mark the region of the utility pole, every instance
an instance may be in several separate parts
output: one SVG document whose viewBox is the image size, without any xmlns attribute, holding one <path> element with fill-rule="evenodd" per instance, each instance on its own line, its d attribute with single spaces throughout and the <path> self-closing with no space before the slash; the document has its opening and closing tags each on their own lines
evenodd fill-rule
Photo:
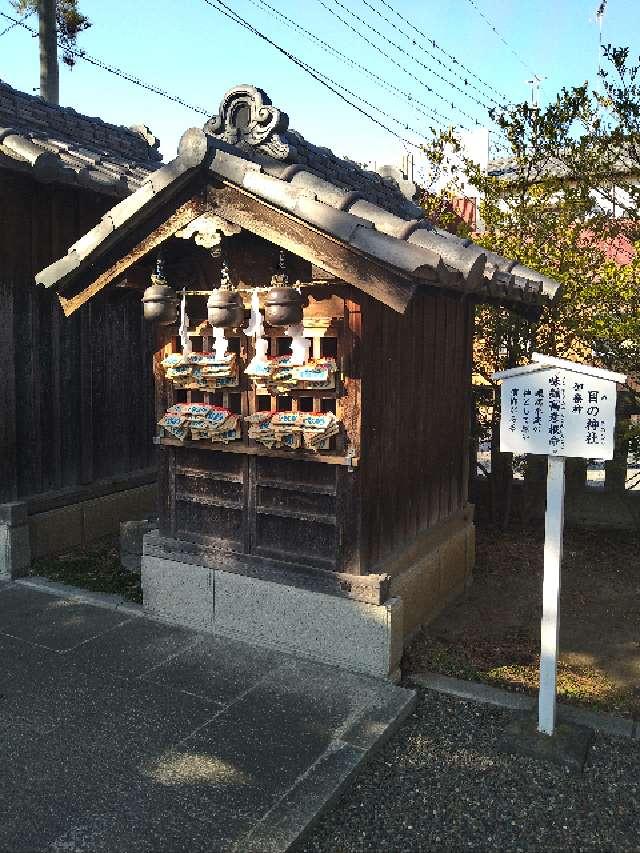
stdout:
<svg viewBox="0 0 640 853">
<path fill-rule="evenodd" d="M 40 73 L 40 94 L 43 99 L 53 104 L 59 104 L 59 73 L 57 52 L 56 0 L 39 0 L 38 6 L 39 18 Z"/>
</svg>

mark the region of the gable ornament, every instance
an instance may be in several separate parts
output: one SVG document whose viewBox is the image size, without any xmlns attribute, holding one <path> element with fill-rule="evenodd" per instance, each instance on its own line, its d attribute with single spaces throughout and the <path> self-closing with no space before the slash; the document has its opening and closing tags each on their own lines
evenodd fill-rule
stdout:
<svg viewBox="0 0 640 853">
<path fill-rule="evenodd" d="M 249 85 L 240 85 L 229 90 L 225 95 L 220 105 L 218 115 L 211 118 L 204 126 L 205 132 L 219 138 L 232 145 L 260 147 L 263 152 L 278 159 L 287 159 L 295 150 L 286 137 L 290 118 L 286 113 L 274 107 L 269 97 L 262 89 Z"/>
</svg>

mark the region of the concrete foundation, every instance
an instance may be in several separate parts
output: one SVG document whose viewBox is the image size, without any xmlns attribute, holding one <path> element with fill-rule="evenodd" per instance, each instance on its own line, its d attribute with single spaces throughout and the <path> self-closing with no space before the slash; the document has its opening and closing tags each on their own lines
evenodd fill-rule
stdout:
<svg viewBox="0 0 640 853">
<path fill-rule="evenodd" d="M 402 602 L 395 598 L 382 605 L 369 605 L 343 597 L 294 587 L 209 567 L 157 556 L 157 538 L 152 535 L 142 560 L 141 578 L 145 611 L 154 618 L 250 643 L 258 646 L 276 649 L 357 672 L 397 680 L 403 644 Z"/>
<path fill-rule="evenodd" d="M 173 624 L 185 626 L 199 630 L 213 632 L 214 628 L 214 570 L 204 566 L 194 565 L 148 555 L 142 557 L 141 578 L 145 611 L 151 616 Z"/>
<path fill-rule="evenodd" d="M 214 633 L 259 645 L 278 649 L 350 670 L 385 678 L 397 679 L 403 646 L 402 601 L 396 597 L 381 605 L 373 605 L 218 570 L 215 574 L 215 606 Z"/>
<path fill-rule="evenodd" d="M 391 560 L 384 570 L 392 574 L 391 595 L 401 598 L 404 603 L 404 629 L 405 641 L 413 636 L 420 627 L 430 622 L 452 601 L 462 595 L 471 581 L 475 557 L 475 530 L 472 519 L 472 507 L 420 535 L 402 554 Z"/>
<path fill-rule="evenodd" d="M 155 484 L 146 484 L 134 488 L 122 490 L 90 499 L 55 507 L 45 511 L 30 514 L 28 522 L 32 559 L 59 554 L 82 548 L 107 536 L 118 535 L 121 521 L 149 517 L 156 509 L 157 493 Z"/>
<path fill-rule="evenodd" d="M 417 538 L 403 553 L 390 560 L 388 569 L 392 577 L 390 597 L 383 604 L 370 604 L 314 587 L 313 578 L 300 575 L 287 581 L 259 565 L 241 565 L 229 554 L 151 533 L 144 537 L 141 577 L 145 610 L 151 616 L 174 624 L 183 625 L 268 648 L 274 648 L 357 672 L 394 679 L 398 676 L 403 646 L 419 627 L 434 618 L 453 598 L 463 593 L 471 577 L 475 540 L 471 508 Z"/>
</svg>

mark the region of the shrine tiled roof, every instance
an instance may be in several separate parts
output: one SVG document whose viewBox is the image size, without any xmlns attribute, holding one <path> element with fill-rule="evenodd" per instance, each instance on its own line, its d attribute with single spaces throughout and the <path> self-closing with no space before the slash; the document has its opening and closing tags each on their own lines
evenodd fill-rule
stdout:
<svg viewBox="0 0 640 853">
<path fill-rule="evenodd" d="M 110 211 L 97 226 L 69 250 L 69 254 L 38 275 L 37 280 L 44 285 L 63 289 L 82 271 L 87 271 L 107 246 L 111 249 L 125 223 L 135 223 L 160 192 L 164 201 L 184 186 L 186 172 L 196 173 L 208 180 L 236 187 L 258 200 L 299 220 L 346 246 L 355 255 L 373 260 L 410 284 L 423 282 L 505 304 L 537 306 L 557 296 L 558 283 L 522 265 L 433 226 L 412 198 L 417 188 L 402 176 L 384 178 L 307 141 L 298 133 L 289 129 L 287 115 L 273 106 L 263 91 L 251 86 L 238 86 L 226 93 L 217 116 L 208 121 L 203 130 L 192 129 L 183 136 L 176 159 L 159 169 L 137 192 Z"/>
<path fill-rule="evenodd" d="M 159 142 L 145 126 L 128 128 L 107 123 L 98 118 L 86 116 L 72 109 L 51 104 L 40 98 L 19 91 L 0 80 L 0 168 L 27 172 L 40 181 L 90 188 L 106 195 L 124 197 L 138 189 L 150 173 L 159 168 L 162 159 L 158 150 Z"/>
</svg>

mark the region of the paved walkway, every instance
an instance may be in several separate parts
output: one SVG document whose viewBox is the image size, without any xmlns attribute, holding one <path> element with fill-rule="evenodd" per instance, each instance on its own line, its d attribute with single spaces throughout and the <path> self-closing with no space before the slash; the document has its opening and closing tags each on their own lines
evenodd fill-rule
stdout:
<svg viewBox="0 0 640 853">
<path fill-rule="evenodd" d="M 98 607 L 72 596 L 58 597 L 22 582 L 0 584 L 0 851 L 100 851 L 104 853 L 180 851 L 274 851 L 287 849 L 337 795 L 373 747 L 385 739 L 414 706 L 414 693 L 376 680 L 273 652 L 161 624 L 142 617 L 135 608 Z"/>
</svg>

